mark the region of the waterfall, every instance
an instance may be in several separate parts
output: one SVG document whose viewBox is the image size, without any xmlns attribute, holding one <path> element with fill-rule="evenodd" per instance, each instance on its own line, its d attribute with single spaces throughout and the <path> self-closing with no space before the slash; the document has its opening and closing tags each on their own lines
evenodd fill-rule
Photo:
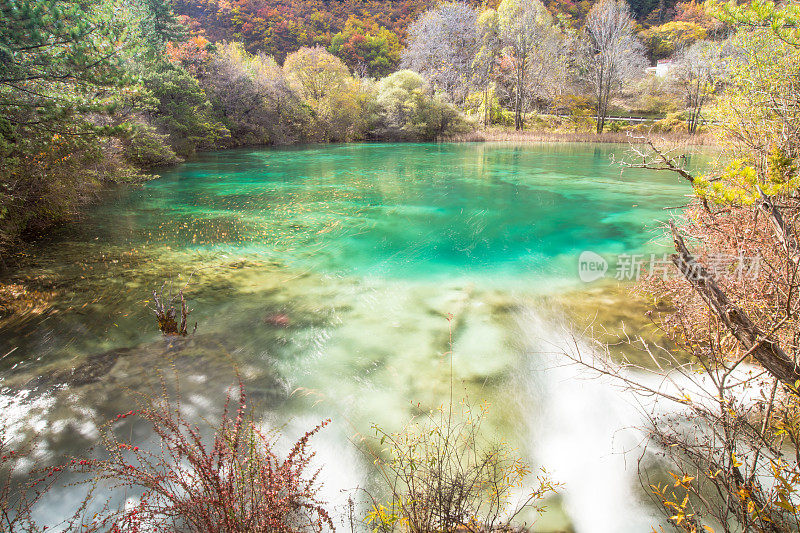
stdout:
<svg viewBox="0 0 800 533">
<path fill-rule="evenodd" d="M 644 503 L 637 472 L 637 462 L 641 453 L 638 444 L 642 442 L 643 434 L 635 428 L 643 422 L 633 397 L 615 387 L 608 378 L 601 378 L 571 362 L 563 354 L 581 350 L 585 355 L 595 348 L 574 336 L 563 323 L 546 320 L 529 308 L 519 318 L 525 357 L 529 401 L 534 407 L 528 409 L 531 451 L 537 461 L 548 469 L 555 481 L 563 484 L 560 492 L 564 507 L 577 533 L 638 533 L 651 530 L 659 521 L 656 510 Z"/>
</svg>

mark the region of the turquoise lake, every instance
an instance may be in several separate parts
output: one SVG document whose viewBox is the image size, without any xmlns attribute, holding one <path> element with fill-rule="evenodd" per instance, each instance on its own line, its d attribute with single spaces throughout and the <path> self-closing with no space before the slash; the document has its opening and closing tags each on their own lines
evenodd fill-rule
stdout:
<svg viewBox="0 0 800 533">
<path fill-rule="evenodd" d="M 341 507 L 346 490 L 375 484 L 368 448 L 374 423 L 393 432 L 413 416 L 441 405 L 450 395 L 449 313 L 452 317 L 453 380 L 458 396 L 491 403 L 487 431 L 513 444 L 534 466 L 545 466 L 565 488 L 536 526 L 540 531 L 643 532 L 658 521 L 636 479 L 635 462 L 615 452 L 640 436 L 620 434 L 638 421 L 626 398 L 602 382 L 581 380 L 579 370 L 563 368 L 556 354 L 571 341 L 592 350 L 587 325 L 593 323 L 614 328 L 622 318 L 642 322 L 643 307 L 613 275 L 616 255 L 668 252 L 657 225 L 688 200 L 689 187 L 673 174 L 622 168 L 613 162 L 624 156 L 625 146 L 578 144 L 355 144 L 266 149 L 242 149 L 204 154 L 141 185 L 110 189 L 78 222 L 52 232 L 27 251 L 20 268 L 5 281 L 37 290 L 42 304 L 0 325 L 0 408 L 5 411 L 10 434 L 21 441 L 36 432 L 40 458 L 55 464 L 66 455 L 83 453 L 95 442 L 99 423 L 129 409 L 136 393 L 158 391 L 160 371 L 170 380 L 179 373 L 183 405 L 192 417 L 213 419 L 238 371 L 266 426 L 295 437 L 328 416 L 334 420 L 315 440 L 330 502 Z M 153 289 L 168 292 L 183 288 L 198 329 L 186 339 L 170 340 L 161 337 L 151 310 Z M 589 250 L 610 260 L 606 278 L 587 285 L 578 277 L 578 255 Z M 54 494 L 38 513 L 54 522 L 81 496 L 74 487 Z M 156 446 L 146 428 L 131 420 L 123 429 L 140 447 Z M 592 487 L 608 476 L 615 479 L 601 495 Z"/>
</svg>

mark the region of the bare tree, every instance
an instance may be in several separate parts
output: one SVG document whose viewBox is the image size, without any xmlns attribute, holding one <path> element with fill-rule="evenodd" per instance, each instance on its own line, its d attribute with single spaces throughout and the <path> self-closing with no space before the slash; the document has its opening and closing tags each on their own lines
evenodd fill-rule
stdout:
<svg viewBox="0 0 800 533">
<path fill-rule="evenodd" d="M 578 30 L 571 28 L 568 22 L 559 20 L 557 24 L 557 38 L 553 41 L 548 66 L 544 71 L 546 78 L 540 87 L 540 95 L 546 99 L 551 108 L 555 111 L 565 105 L 572 95 L 576 94 L 578 87 L 576 81 L 580 79 L 580 73 L 581 63 L 580 58 L 581 44 Z"/>
<path fill-rule="evenodd" d="M 643 72 L 645 64 L 644 47 L 633 34 L 633 22 L 628 5 L 624 0 L 602 0 L 592 7 L 587 18 L 585 32 L 585 46 L 584 57 L 587 80 L 594 96 L 597 119 L 596 126 L 597 133 L 602 133 L 608 113 L 610 99 L 626 80 L 633 78 Z"/>
<path fill-rule="evenodd" d="M 537 109 L 548 105 L 557 99 L 559 93 L 570 74 L 570 61 L 568 53 L 570 46 L 568 38 L 560 32 L 556 26 L 551 26 L 538 48 L 529 61 L 527 80 L 525 90 L 528 100 L 526 109 Z"/>
<path fill-rule="evenodd" d="M 491 104 L 498 59 L 502 48 L 499 33 L 499 24 L 497 12 L 491 8 L 480 13 L 477 24 L 480 42 L 480 46 L 476 54 L 472 67 L 472 82 L 474 87 L 482 92 L 483 112 L 483 123 L 488 126 L 491 122 Z"/>
<path fill-rule="evenodd" d="M 233 144 L 244 144 L 285 143 L 299 140 L 307 128 L 307 116 L 299 96 L 290 86 L 282 70 L 271 57 L 261 54 L 254 56 L 246 52 L 240 43 L 219 43 L 203 74 L 202 84 L 211 98 L 216 101 L 229 123 Z"/>
<path fill-rule="evenodd" d="M 677 59 L 677 66 L 671 71 L 676 83 L 684 95 L 689 117 L 687 121 L 687 130 L 691 135 L 696 132 L 702 121 L 702 110 L 708 99 L 719 87 L 724 66 L 724 61 L 721 53 L 722 47 L 719 43 L 707 41 L 699 41 L 679 53 Z"/>
<path fill-rule="evenodd" d="M 402 67 L 422 74 L 438 90 L 442 91 L 456 103 L 460 104 L 466 97 L 472 75 L 472 65 L 480 44 L 477 26 L 477 13 L 473 7 L 461 2 L 450 2 L 441 5 L 426 12 L 409 27 L 408 48 L 402 53 Z"/>
<path fill-rule="evenodd" d="M 553 23 L 552 17 L 540 0 L 503 0 L 498 8 L 499 36 L 505 53 L 505 57 L 512 65 L 512 83 L 514 90 L 515 130 L 523 130 L 522 113 L 526 98 L 532 88 L 537 89 L 541 87 L 544 75 L 553 64 L 553 58 L 558 46 L 558 35 Z"/>
</svg>

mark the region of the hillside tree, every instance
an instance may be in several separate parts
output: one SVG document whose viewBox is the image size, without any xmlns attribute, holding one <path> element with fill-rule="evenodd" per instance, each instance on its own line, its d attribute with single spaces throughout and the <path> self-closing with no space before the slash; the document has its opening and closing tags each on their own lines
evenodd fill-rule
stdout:
<svg viewBox="0 0 800 533">
<path fill-rule="evenodd" d="M 645 65 L 644 48 L 633 32 L 634 23 L 627 3 L 623 0 L 601 0 L 590 9 L 584 35 L 584 72 L 595 102 L 596 120 L 596 130 L 598 134 L 603 132 L 611 98 L 622 86 L 624 82 L 643 73 Z"/>
<path fill-rule="evenodd" d="M 477 24 L 477 11 L 463 2 L 448 2 L 426 12 L 410 26 L 407 49 L 402 53 L 402 66 L 421 74 L 438 90 L 444 93 L 459 105 L 467 95 L 474 60 L 480 46 Z"/>
<path fill-rule="evenodd" d="M 383 77 L 394 71 L 399 63 L 401 46 L 397 35 L 384 27 L 374 23 L 370 24 L 355 17 L 351 16 L 347 21 L 343 29 L 332 37 L 328 51 L 343 60 L 352 71 L 362 77 Z"/>
<path fill-rule="evenodd" d="M 709 99 L 718 89 L 722 82 L 722 77 L 724 73 L 724 61 L 721 54 L 722 46 L 718 43 L 707 41 L 699 41 L 678 53 L 676 60 L 676 65 L 671 72 L 677 86 L 683 93 L 688 114 L 687 123 L 687 132 L 694 135 L 702 122 L 702 112 Z"/>
<path fill-rule="evenodd" d="M 522 115 L 528 94 L 539 87 L 548 68 L 552 68 L 553 58 L 558 52 L 558 36 L 552 17 L 540 0 L 503 0 L 497 8 L 499 35 L 505 58 L 511 65 L 511 83 L 514 95 L 515 130 L 522 130 L 524 126 Z"/>
</svg>

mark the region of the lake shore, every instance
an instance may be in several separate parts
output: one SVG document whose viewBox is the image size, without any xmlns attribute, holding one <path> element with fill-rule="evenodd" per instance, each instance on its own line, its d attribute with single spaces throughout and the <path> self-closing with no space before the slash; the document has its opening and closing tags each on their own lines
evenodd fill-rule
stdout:
<svg viewBox="0 0 800 533">
<path fill-rule="evenodd" d="M 605 132 L 598 134 L 591 132 L 575 132 L 531 130 L 516 131 L 508 129 L 496 128 L 491 128 L 472 131 L 467 133 L 459 134 L 443 139 L 446 142 L 505 142 L 528 143 L 566 143 L 570 142 L 583 143 L 608 143 L 625 144 L 631 142 L 635 136 L 648 136 L 647 132 Z M 716 139 L 709 135 L 705 134 L 690 135 L 686 133 L 669 132 L 665 133 L 653 133 L 652 136 L 672 144 L 683 146 L 713 146 L 718 145 Z"/>
</svg>

